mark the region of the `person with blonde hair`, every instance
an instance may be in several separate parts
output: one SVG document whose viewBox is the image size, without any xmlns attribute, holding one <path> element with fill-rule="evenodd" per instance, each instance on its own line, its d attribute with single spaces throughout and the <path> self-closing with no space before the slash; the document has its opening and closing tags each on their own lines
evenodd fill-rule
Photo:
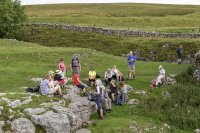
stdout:
<svg viewBox="0 0 200 133">
<path fill-rule="evenodd" d="M 123 75 L 118 69 L 115 64 L 112 69 L 113 75 L 114 76 L 116 76 L 117 80 L 120 81 L 121 81 Z"/>
<path fill-rule="evenodd" d="M 162 84 L 162 79 L 166 78 L 165 77 L 165 71 L 162 65 L 161 65 L 157 68 L 159 68 L 159 74 L 156 81 L 156 86 L 159 86 L 157 85 Z"/>
<path fill-rule="evenodd" d="M 45 79 L 42 80 L 40 84 L 41 91 L 42 95 L 51 95 L 57 92 L 58 92 L 58 93 L 62 98 L 63 95 L 61 91 L 61 89 L 59 85 L 55 84 L 53 84 L 53 77 L 52 79 L 51 75 L 47 75 L 45 78 Z"/>
</svg>

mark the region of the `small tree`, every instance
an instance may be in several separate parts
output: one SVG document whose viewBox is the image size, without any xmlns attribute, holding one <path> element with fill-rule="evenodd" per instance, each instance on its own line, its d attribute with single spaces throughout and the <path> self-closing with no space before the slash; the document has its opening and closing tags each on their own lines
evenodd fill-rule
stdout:
<svg viewBox="0 0 200 133">
<path fill-rule="evenodd" d="M 0 3 L 0 38 L 15 38 L 20 32 L 20 28 L 21 30 L 22 25 L 25 21 L 26 20 L 26 16 L 24 12 L 24 7 L 21 6 L 21 2 L 18 0 L 1 0 Z"/>
</svg>

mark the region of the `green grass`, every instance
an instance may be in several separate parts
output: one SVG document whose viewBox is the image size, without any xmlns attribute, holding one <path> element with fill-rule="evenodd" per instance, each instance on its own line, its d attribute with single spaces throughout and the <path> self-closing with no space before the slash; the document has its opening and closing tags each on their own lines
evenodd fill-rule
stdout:
<svg viewBox="0 0 200 133">
<path fill-rule="evenodd" d="M 19 87 L 28 86 L 33 86 L 37 84 L 31 81 L 30 82 L 30 77 L 42 77 L 47 74 L 48 70 L 56 70 L 56 62 L 62 57 L 63 57 L 68 68 L 69 68 L 70 60 L 73 53 L 79 53 L 84 56 L 80 58 L 83 68 L 81 74 L 82 79 L 86 78 L 91 64 L 93 65 L 98 74 L 103 75 L 106 69 L 116 65 L 122 72 L 126 77 L 127 69 L 127 63 L 125 57 L 120 57 L 107 54 L 89 49 L 79 48 L 46 47 L 35 44 L 28 43 L 11 40 L 0 40 L 0 47 L 1 51 L 0 56 L 0 82 L 1 80 L 0 88 L 0 92 L 24 92 L 24 90 Z M 153 125 L 157 126 L 157 130 L 151 132 L 159 132 L 159 127 L 160 129 L 165 122 L 156 117 L 142 111 L 143 106 L 142 103 L 136 107 L 129 107 L 128 105 L 120 106 L 113 105 L 113 111 L 105 116 L 105 120 L 97 120 L 97 113 L 91 117 L 96 121 L 96 126 L 88 127 L 95 133 L 127 132 L 132 132 L 129 128 L 131 124 L 130 121 L 136 121 L 139 127 L 142 128 L 149 127 Z M 157 62 L 143 62 L 137 61 L 136 71 L 137 76 L 136 80 L 126 81 L 137 90 L 144 90 L 151 94 L 159 94 L 167 88 L 161 88 L 154 91 L 149 90 L 148 86 L 151 80 L 156 77 L 159 65 L 162 64 L 166 70 L 168 74 L 173 73 L 181 73 L 187 69 L 188 65 L 182 65 L 172 64 Z M 22 112 L 24 108 L 31 107 L 38 107 L 39 104 L 45 101 L 48 101 L 52 99 L 56 101 L 60 99 L 58 97 L 50 98 L 41 96 L 39 97 L 34 97 L 33 102 L 28 105 L 24 105 L 14 110 Z M 191 129 L 183 131 L 174 126 L 169 125 L 173 128 L 167 132 L 192 132 Z M 145 98 L 132 92 L 129 93 L 129 98 L 137 98 L 141 100 Z M 4 114 L 0 116 L 0 120 L 8 120 L 8 115 L 7 108 L 6 106 Z M 24 95 L 7 95 L 10 99 L 21 98 Z M 37 132 L 42 132 L 41 128 L 37 127 Z M 9 125 L 6 125 L 5 129 L 9 129 Z M 72 75 L 68 71 L 68 76 Z M 6 105 L 4 102 L 2 106 Z"/>
<path fill-rule="evenodd" d="M 120 56 L 125 55 L 130 51 L 136 51 L 139 53 L 138 57 L 145 57 L 150 58 L 150 53 L 151 51 L 155 53 L 155 61 L 177 60 L 176 50 L 182 43 L 183 47 L 183 56 L 185 57 L 189 54 L 193 55 L 196 50 L 200 49 L 200 39 L 184 39 L 156 38 L 133 37 L 114 36 L 97 34 L 97 33 L 80 32 L 72 31 L 67 31 L 55 29 L 49 29 L 44 27 L 34 28 L 25 27 L 21 37 L 18 39 L 24 41 L 37 43 L 42 45 L 56 47 L 58 46 L 63 47 L 79 47 L 95 49 L 109 54 L 116 55 Z M 170 46 L 167 49 L 162 47 L 164 44 L 168 44 Z"/>
<path fill-rule="evenodd" d="M 43 5 L 25 6 L 25 11 L 28 16 L 29 22 L 36 22 L 63 23 L 72 25 L 91 26 L 113 28 L 118 28 L 129 29 L 150 31 L 173 32 L 196 33 L 200 33 L 200 29 L 199 25 L 200 21 L 199 16 L 200 18 L 200 6 L 172 5 L 145 4 L 139 4 L 121 3 L 119 4 L 65 4 Z"/>
</svg>

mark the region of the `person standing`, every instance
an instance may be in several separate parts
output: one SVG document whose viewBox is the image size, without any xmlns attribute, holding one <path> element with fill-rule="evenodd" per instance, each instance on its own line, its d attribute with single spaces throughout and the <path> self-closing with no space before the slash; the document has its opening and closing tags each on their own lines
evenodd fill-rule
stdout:
<svg viewBox="0 0 200 133">
<path fill-rule="evenodd" d="M 178 59 L 177 63 L 180 64 L 182 63 L 182 59 L 183 49 L 181 44 L 179 48 L 177 48 L 177 52 L 176 50 L 178 58 Z"/>
<path fill-rule="evenodd" d="M 75 53 L 72 57 L 72 60 L 70 66 L 72 73 L 72 77 L 75 73 L 76 71 L 80 76 L 81 66 L 81 65 L 78 58 L 76 54 Z"/>
<path fill-rule="evenodd" d="M 130 54 L 129 54 L 127 59 L 128 63 L 129 70 L 128 73 L 128 78 L 131 79 L 135 78 L 135 69 L 136 55 L 131 51 L 130 50 Z"/>
<path fill-rule="evenodd" d="M 67 73 L 66 68 L 66 67 L 64 63 L 64 59 L 62 58 L 61 58 L 58 64 L 58 68 L 61 72 L 61 75 L 63 78 L 66 77 L 66 71 Z"/>
</svg>

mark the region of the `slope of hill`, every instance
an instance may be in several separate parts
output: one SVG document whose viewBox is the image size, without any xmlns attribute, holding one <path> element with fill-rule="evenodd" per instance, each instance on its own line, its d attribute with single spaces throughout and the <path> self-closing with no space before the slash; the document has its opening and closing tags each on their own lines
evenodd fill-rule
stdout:
<svg viewBox="0 0 200 133">
<path fill-rule="evenodd" d="M 129 3 L 125 4 L 119 3 L 121 4 L 67 4 L 47 5 L 43 5 L 25 6 L 26 12 L 28 16 L 30 22 L 42 22 L 59 23 L 63 23 L 73 25 L 91 26 L 112 28 L 116 28 L 131 29 L 149 31 L 174 32 L 195 33 L 200 33 L 200 29 L 199 25 L 200 21 L 199 16 L 200 18 L 200 6 L 194 6 L 172 5 L 145 4 L 131 4 Z"/>
<path fill-rule="evenodd" d="M 0 56 L 0 73 L 1 71 L 0 80 L 1 81 L 0 88 L 0 93 L 10 93 L 6 97 L 12 100 L 16 99 L 20 99 L 25 95 L 17 93 L 22 93 L 25 91 L 20 87 L 27 86 L 33 86 L 36 84 L 29 79 L 32 77 L 42 77 L 47 74 L 48 70 L 56 70 L 56 62 L 62 57 L 63 57 L 68 68 L 72 54 L 76 53 L 80 54 L 81 58 L 80 58 L 83 68 L 81 74 L 81 79 L 87 78 L 88 71 L 90 65 L 93 65 L 98 74 L 103 75 L 106 69 L 111 67 L 115 64 L 126 76 L 127 70 L 127 65 L 126 58 L 109 55 L 104 53 L 89 49 L 77 48 L 68 48 L 50 47 L 46 47 L 35 44 L 21 42 L 14 40 L 0 40 L 0 47 L 1 51 Z M 156 126 L 156 128 L 151 130 L 151 132 L 158 132 L 166 122 L 161 120 L 157 117 L 152 116 L 147 113 L 142 112 L 143 104 L 142 102 L 136 107 L 132 107 L 128 105 L 120 106 L 113 105 L 113 111 L 105 116 L 104 121 L 96 120 L 97 116 L 95 115 L 91 118 L 96 122 L 96 126 L 92 127 L 88 127 L 94 132 L 96 133 L 104 132 L 102 133 L 117 132 L 132 132 L 132 128 L 128 129 L 133 123 L 134 120 L 139 128 L 144 129 L 148 127 Z M 173 73 L 180 73 L 186 70 L 189 65 L 182 65 L 163 63 L 159 62 L 155 63 L 149 62 L 141 62 L 137 61 L 137 76 L 136 80 L 127 81 L 127 83 L 134 87 L 134 91 L 129 93 L 129 99 L 133 98 L 137 98 L 142 101 L 143 97 L 143 96 L 134 93 L 135 91 L 142 90 L 146 91 L 148 95 L 153 94 L 161 95 L 162 91 L 166 90 L 170 87 L 155 89 L 157 90 L 149 90 L 148 85 L 152 79 L 156 77 L 157 73 L 157 68 L 161 63 L 166 70 L 168 74 Z M 19 112 L 23 112 L 24 108 L 33 107 L 38 107 L 39 104 L 45 101 L 57 101 L 60 99 L 57 97 L 48 97 L 42 96 L 40 97 L 34 97 L 32 102 L 27 105 L 23 105 L 19 107 L 14 109 L 14 111 Z M 0 120 L 7 121 L 9 116 L 8 108 L 4 102 L 3 104 L 4 108 L 3 115 L 0 115 Z M 187 130 L 183 131 L 179 129 L 175 126 L 168 123 L 171 127 L 171 129 L 164 129 L 168 132 L 189 132 L 192 130 Z M 7 131 L 10 128 L 8 124 L 3 128 Z M 39 127 L 37 127 L 37 132 L 43 132 L 43 130 Z M 20 116 L 17 113 L 11 121 Z M 10 94 L 14 92 L 18 94 L 16 95 Z M 71 76 L 70 72 L 68 72 L 68 76 Z M 4 96 L 0 96 L 1 98 Z"/>
</svg>

